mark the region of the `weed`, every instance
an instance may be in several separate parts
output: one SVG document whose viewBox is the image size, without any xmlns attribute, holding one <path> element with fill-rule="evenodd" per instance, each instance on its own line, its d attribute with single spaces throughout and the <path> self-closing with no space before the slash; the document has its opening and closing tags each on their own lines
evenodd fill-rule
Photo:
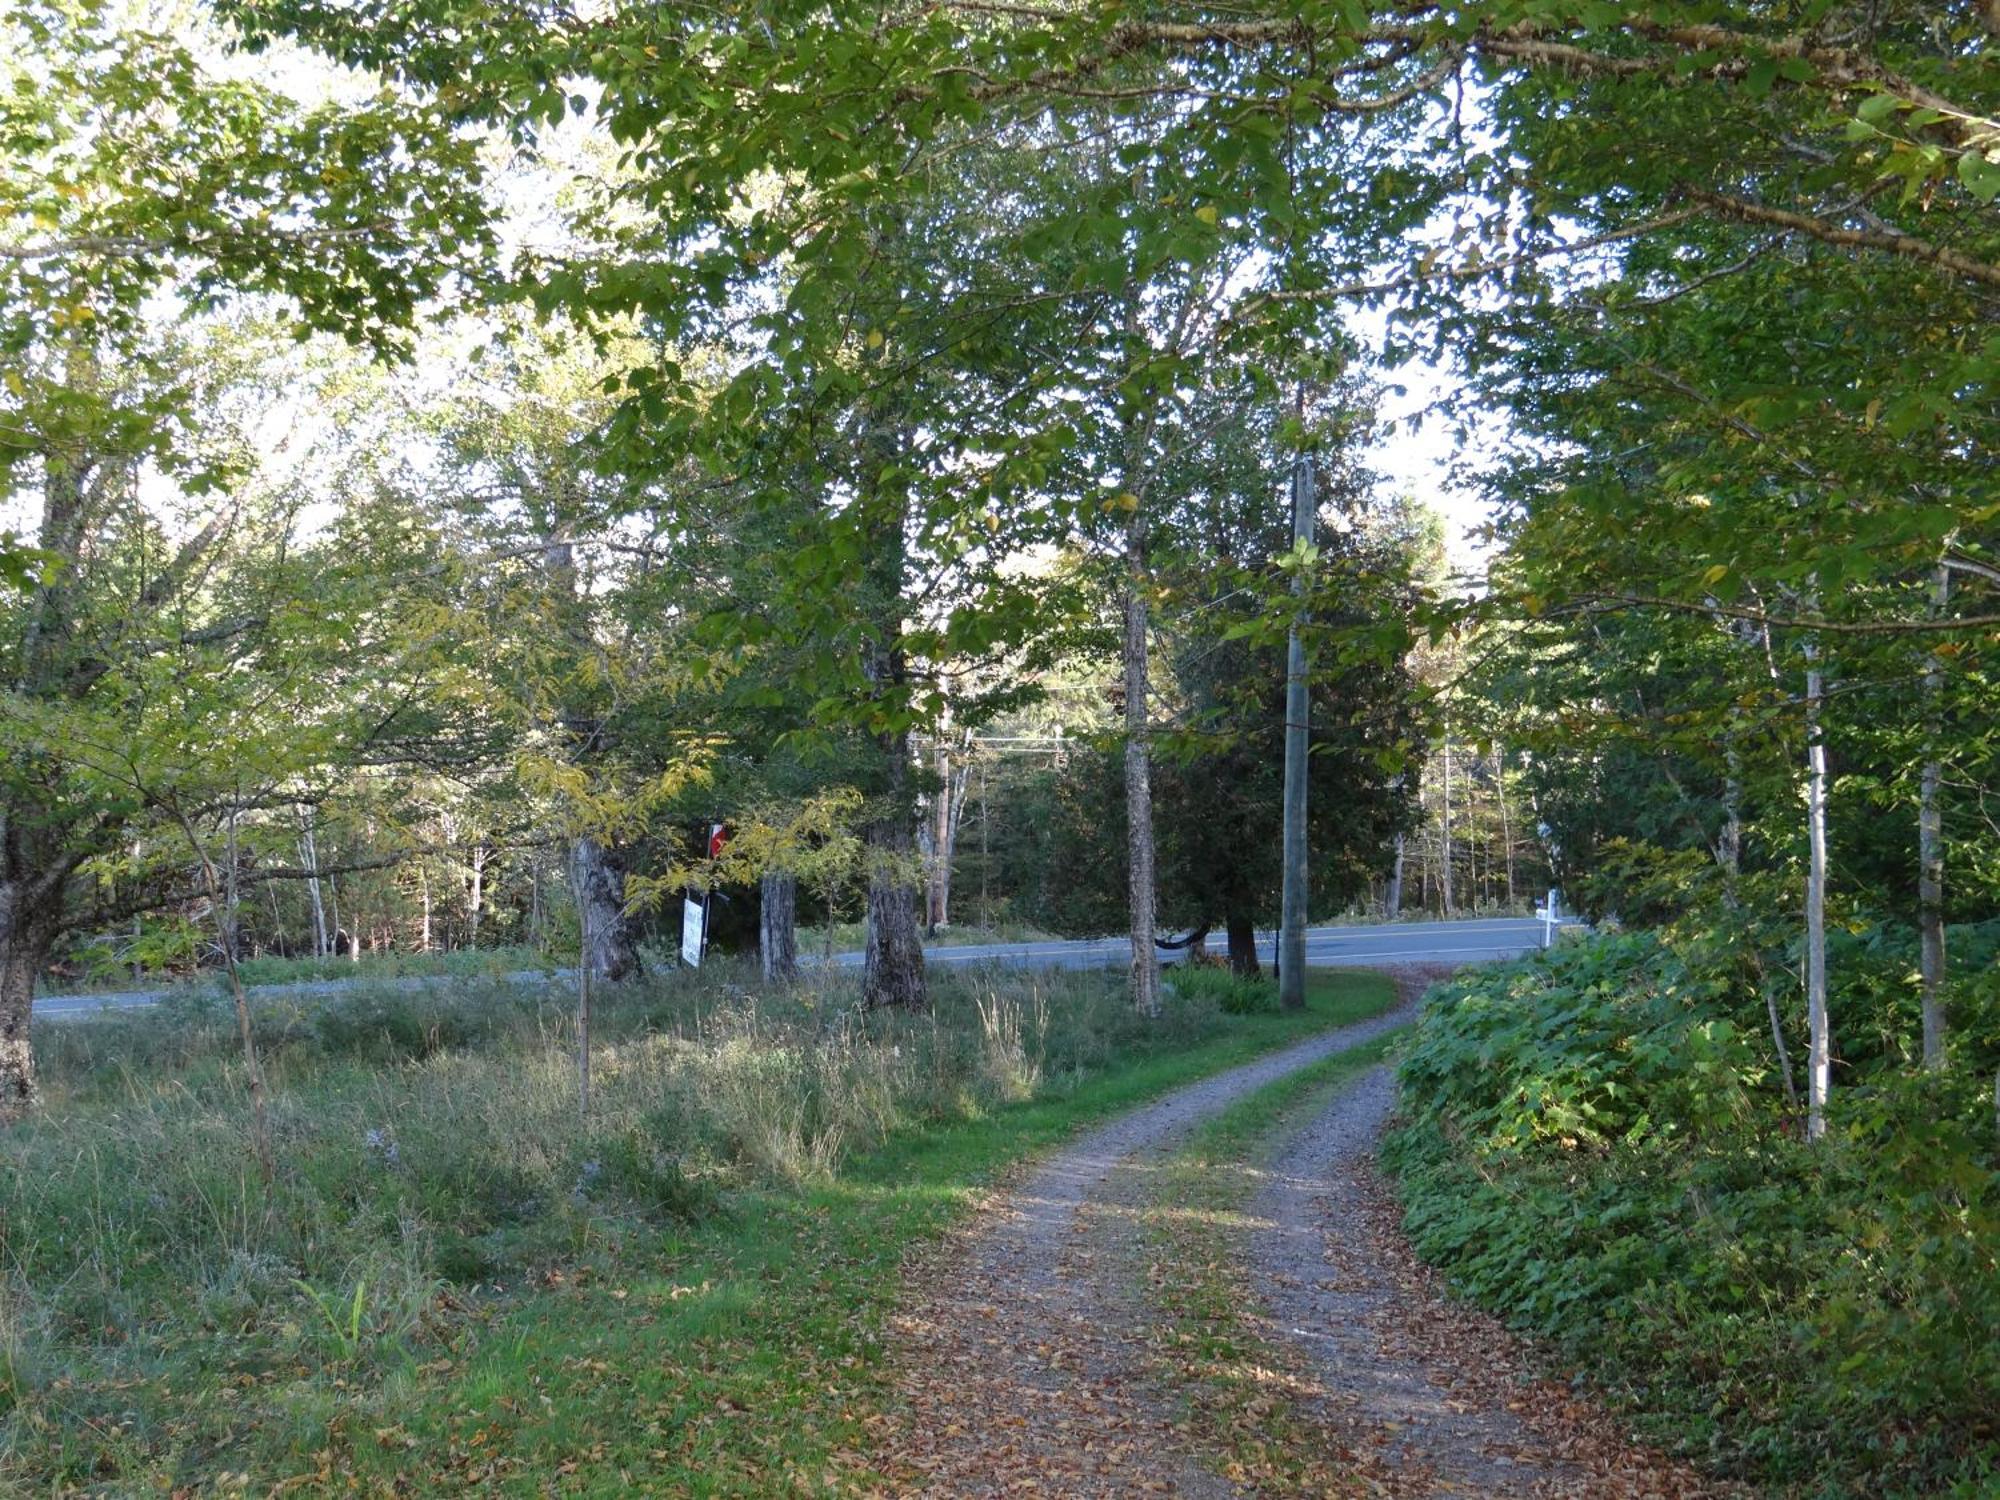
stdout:
<svg viewBox="0 0 2000 1500">
<path fill-rule="evenodd" d="M 361 1351 L 363 1340 L 363 1314 L 366 1291 L 366 1281 L 357 1281 L 351 1299 L 344 1308 L 302 1279 L 293 1283 L 311 1302 L 321 1316 L 320 1327 L 328 1335 L 341 1363 L 351 1362 Z"/>
<path fill-rule="evenodd" d="M 1211 1005 L 1227 1015 L 1248 1015 L 1276 1013 L 1280 1007 L 1276 982 L 1262 975 L 1241 975 L 1222 968 L 1188 965 L 1175 969 L 1166 981 L 1176 993 L 1190 1003 Z"/>
</svg>

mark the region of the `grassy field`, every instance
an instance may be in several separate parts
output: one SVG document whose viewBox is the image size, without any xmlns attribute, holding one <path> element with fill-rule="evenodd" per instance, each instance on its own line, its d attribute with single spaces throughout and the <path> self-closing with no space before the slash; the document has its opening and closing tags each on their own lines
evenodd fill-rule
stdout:
<svg viewBox="0 0 2000 1500">
<path fill-rule="evenodd" d="M 1189 984 L 1154 1024 L 1132 1017 L 1115 980 L 1102 975 L 940 976 L 928 1016 L 858 1015 L 842 988 L 753 996 L 731 970 L 628 987 L 599 1006 L 592 1117 L 578 1116 L 568 1004 L 493 983 L 260 1008 L 257 1027 L 271 1082 L 278 1173 L 265 1183 L 246 1148 L 247 1105 L 226 1014 L 198 994 L 152 1013 L 39 1031 L 47 1098 L 41 1120 L 0 1142 L 0 1487 L 85 1494 L 375 1490 L 605 1493 L 628 1482 L 691 1495 L 830 1490 L 864 1483 L 869 1422 L 887 1398 L 879 1335 L 908 1245 L 943 1228 L 1006 1163 L 1163 1089 L 1391 1003 L 1386 981 L 1355 973 L 1319 977 L 1308 1013 L 1286 1017 Z"/>
<path fill-rule="evenodd" d="M 363 982 L 399 978 L 487 979 L 511 973 L 545 971 L 574 962 L 575 954 L 555 955 L 525 944 L 450 950 L 366 953 L 357 956 L 304 957 L 260 956 L 240 959 L 237 970 L 246 986 L 257 987 L 331 980 Z M 215 989 L 226 982 L 220 968 L 180 969 L 135 973 L 121 966 L 87 974 L 51 975 L 43 981 L 44 994 L 84 994 L 166 988 Z"/>
<path fill-rule="evenodd" d="M 554 951 L 518 944 L 424 952 L 404 951 L 320 957 L 256 956 L 239 960 L 238 971 L 247 987 L 261 987 L 333 980 L 363 982 L 386 979 L 487 979 L 515 973 L 546 972 L 575 965 L 575 951 Z M 83 994 L 178 987 L 213 988 L 224 983 L 221 971 L 214 967 L 135 972 L 125 966 L 107 966 L 90 973 L 53 974 L 44 979 L 45 994 Z M 940 929 L 925 940 L 928 947 L 1059 941 L 1056 936 L 1024 923 L 1005 922 L 992 925 L 957 925 Z M 865 942 L 865 927 L 858 922 L 836 924 L 830 933 L 834 952 L 858 951 Z M 798 952 L 808 963 L 824 952 L 829 935 L 825 927 L 804 927 L 798 932 Z M 663 971 L 678 967 L 677 953 L 648 945 L 641 954 L 647 969 Z"/>
</svg>

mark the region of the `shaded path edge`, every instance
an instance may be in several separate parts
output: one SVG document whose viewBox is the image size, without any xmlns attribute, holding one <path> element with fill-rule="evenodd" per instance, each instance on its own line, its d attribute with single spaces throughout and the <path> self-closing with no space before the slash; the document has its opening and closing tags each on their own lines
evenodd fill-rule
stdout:
<svg viewBox="0 0 2000 1500">
<path fill-rule="evenodd" d="M 1679 1500 L 1750 1493 L 1637 1443 L 1591 1392 L 1550 1376 L 1548 1354 L 1446 1289 L 1442 1277 L 1422 1262 L 1402 1234 L 1400 1205 L 1376 1163 L 1377 1146 L 1396 1104 L 1393 1069 L 1385 1064 L 1347 1081 L 1308 1118 L 1291 1123 L 1247 1209 L 1252 1228 L 1242 1245 L 1244 1272 L 1261 1297 L 1273 1337 L 1292 1345 L 1317 1383 L 1307 1404 L 1333 1441 L 1355 1453 L 1391 1493 L 1516 1496 L 1640 1496 Z M 1420 988 L 1429 980 L 1411 975 L 1399 977 Z"/>
</svg>

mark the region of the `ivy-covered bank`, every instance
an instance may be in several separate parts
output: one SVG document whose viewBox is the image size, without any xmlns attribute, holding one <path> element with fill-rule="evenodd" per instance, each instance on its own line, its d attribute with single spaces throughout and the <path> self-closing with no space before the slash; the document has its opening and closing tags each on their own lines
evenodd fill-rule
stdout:
<svg viewBox="0 0 2000 1500">
<path fill-rule="evenodd" d="M 1401 1070 L 1404 1118 L 1385 1145 L 1414 1244 L 1467 1294 L 1537 1334 L 1629 1405 L 1647 1436 L 1743 1477 L 1803 1495 L 1991 1495 L 2000 1484 L 2000 1173 L 1993 1091 L 2000 1050 L 2000 923 L 1954 931 L 1955 1053 L 1944 1072 L 1921 1072 L 1899 1039 L 1916 1035 L 1913 959 L 1899 940 L 1878 933 L 1849 938 L 1835 965 L 1831 1008 L 1839 1067 L 1828 1139 L 1808 1145 L 1779 1075 L 1765 1003 L 1726 946 L 1692 934 L 1620 934 L 1467 974 L 1432 992 Z"/>
</svg>

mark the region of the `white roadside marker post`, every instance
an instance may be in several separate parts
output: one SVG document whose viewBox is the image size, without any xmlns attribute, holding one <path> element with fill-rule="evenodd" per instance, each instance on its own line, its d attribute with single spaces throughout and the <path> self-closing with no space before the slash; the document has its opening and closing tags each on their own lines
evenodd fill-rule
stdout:
<svg viewBox="0 0 2000 1500">
<path fill-rule="evenodd" d="M 1545 903 L 1535 909 L 1535 917 L 1543 923 L 1541 949 L 1546 950 L 1552 947 L 1554 936 L 1560 921 L 1559 898 L 1559 891 L 1553 888 L 1548 891 Z"/>
</svg>

